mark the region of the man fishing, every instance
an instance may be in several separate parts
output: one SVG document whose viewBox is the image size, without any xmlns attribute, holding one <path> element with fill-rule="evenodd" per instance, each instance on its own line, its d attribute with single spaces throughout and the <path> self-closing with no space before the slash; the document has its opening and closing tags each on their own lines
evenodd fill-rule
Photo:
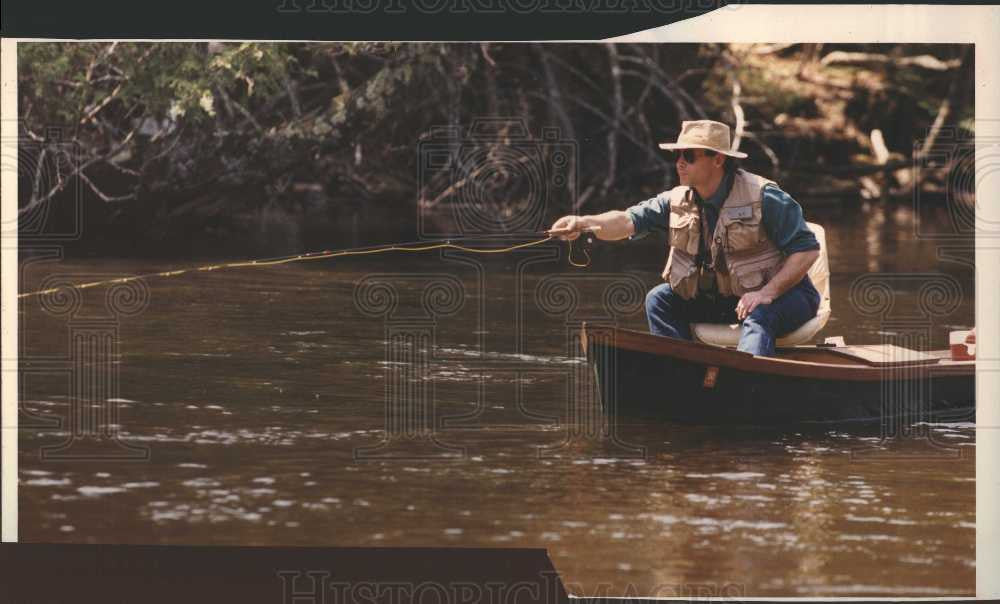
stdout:
<svg viewBox="0 0 1000 604">
<path fill-rule="evenodd" d="M 672 154 L 681 185 L 622 211 L 616 210 L 594 215 L 562 217 L 554 223 L 550 233 L 566 240 L 575 240 L 583 230 L 592 229 L 601 240 L 640 239 L 653 230 L 666 231 L 670 250 L 662 283 L 647 294 L 645 306 L 651 334 L 691 340 L 691 322 L 727 323 L 742 322 L 738 350 L 761 356 L 773 356 L 776 338 L 793 331 L 815 316 L 821 298 L 806 273 L 819 255 L 819 242 L 805 223 L 800 205 L 772 181 L 739 168 L 734 160 L 748 155 L 731 150 L 729 126 L 714 120 L 684 121 L 677 142 L 658 145 Z"/>
</svg>

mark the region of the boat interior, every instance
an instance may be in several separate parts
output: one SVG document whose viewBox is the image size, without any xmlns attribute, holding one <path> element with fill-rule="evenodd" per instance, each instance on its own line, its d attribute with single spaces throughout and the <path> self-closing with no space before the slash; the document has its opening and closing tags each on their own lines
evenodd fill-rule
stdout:
<svg viewBox="0 0 1000 604">
<path fill-rule="evenodd" d="M 816 363 L 857 366 L 884 367 L 898 365 L 917 365 L 945 363 L 952 363 L 950 350 L 916 351 L 888 344 L 841 346 L 805 346 L 777 348 L 775 358 Z"/>
</svg>

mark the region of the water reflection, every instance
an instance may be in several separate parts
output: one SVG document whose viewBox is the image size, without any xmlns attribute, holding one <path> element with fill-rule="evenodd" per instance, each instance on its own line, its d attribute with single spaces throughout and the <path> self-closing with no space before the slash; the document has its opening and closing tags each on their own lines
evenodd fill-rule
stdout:
<svg viewBox="0 0 1000 604">
<path fill-rule="evenodd" d="M 148 447 L 152 458 L 140 463 L 41 461 L 39 449 L 66 439 L 66 427 L 39 421 L 20 433 L 20 528 L 24 541 L 245 544 L 546 547 L 570 589 L 582 595 L 971 595 L 975 577 L 975 426 L 962 423 L 924 426 L 933 439 L 882 440 L 877 432 L 794 432 L 637 424 L 621 425 L 617 443 L 594 438 L 590 370 L 567 344 L 576 318 L 539 310 L 534 293 L 545 277 L 568 269 L 555 250 L 551 260 L 520 264 L 512 258 L 491 258 L 479 267 L 418 256 L 405 259 L 408 274 L 444 272 L 460 279 L 467 302 L 454 315 L 432 323 L 423 353 L 427 371 L 405 377 L 414 393 L 419 380 L 432 391 L 433 435 L 459 456 L 358 458 L 357 451 L 376 447 L 387 438 L 387 379 L 402 360 L 389 356 L 388 320 L 370 320 L 355 306 L 354 285 L 369 275 L 400 270 L 399 260 L 370 260 L 201 274 L 150 283 L 149 307 L 139 317 L 119 319 L 118 435 L 124 442 Z M 934 242 L 912 237 L 913 213 L 873 207 L 810 214 L 827 228 L 833 274 L 834 315 L 823 335 L 843 335 L 848 342 L 879 342 L 880 320 L 858 313 L 845 296 L 853 279 L 871 271 L 942 271 L 958 279 L 967 295 L 949 316 L 931 318 L 931 343 L 945 347 L 948 330 L 972 324 L 972 269 L 938 260 Z M 66 417 L 70 404 L 66 374 L 57 372 L 71 319 L 22 303 L 23 411 L 41 419 Z M 631 246 L 601 244 L 586 274 L 607 276 L 579 285 L 578 314 L 611 316 L 601 296 L 616 273 L 656 283 L 664 243 L 652 239 Z M 93 261 L 49 263 L 25 270 L 25 290 L 52 272 L 130 274 L 168 268 L 135 261 Z M 103 316 L 106 301 L 99 295 L 84 298 L 75 318 Z M 916 290 L 901 289 L 896 299 L 905 312 L 917 308 Z M 645 329 L 642 311 L 616 318 L 622 326 Z"/>
</svg>

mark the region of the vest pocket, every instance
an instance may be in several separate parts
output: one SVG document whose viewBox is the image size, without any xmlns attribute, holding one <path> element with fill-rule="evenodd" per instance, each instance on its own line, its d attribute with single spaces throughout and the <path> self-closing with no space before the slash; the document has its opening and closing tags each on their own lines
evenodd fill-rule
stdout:
<svg viewBox="0 0 1000 604">
<path fill-rule="evenodd" d="M 758 270 L 737 275 L 736 277 L 741 289 L 745 292 L 750 291 L 754 291 L 761 288 L 765 285 L 765 275 L 763 271 Z"/>
<path fill-rule="evenodd" d="M 683 214 L 675 211 L 671 211 L 669 217 L 669 243 L 671 247 L 679 249 L 693 255 L 698 254 L 699 234 L 700 226 L 697 214 Z"/>
<path fill-rule="evenodd" d="M 685 253 L 673 249 L 670 254 L 665 272 L 672 290 L 676 292 L 684 299 L 690 299 L 694 297 L 698 287 L 697 266 L 692 257 Z"/>
<path fill-rule="evenodd" d="M 782 255 L 777 249 L 770 253 L 756 254 L 751 261 L 731 261 L 729 266 L 734 285 L 733 289 L 735 296 L 760 289 L 777 273 L 782 263 Z"/>
<path fill-rule="evenodd" d="M 736 217 L 723 211 L 720 217 L 725 229 L 726 252 L 732 254 L 741 254 L 759 249 L 766 242 L 761 220 L 760 207 L 752 206 L 752 216 L 744 216 Z M 749 206 L 742 206 L 734 209 L 743 210 Z"/>
</svg>

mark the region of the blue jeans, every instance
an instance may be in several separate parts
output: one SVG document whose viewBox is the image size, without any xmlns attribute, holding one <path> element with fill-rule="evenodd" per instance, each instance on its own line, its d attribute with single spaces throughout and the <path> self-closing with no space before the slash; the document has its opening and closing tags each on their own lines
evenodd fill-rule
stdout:
<svg viewBox="0 0 1000 604">
<path fill-rule="evenodd" d="M 741 333 L 738 350 L 761 356 L 774 356 L 775 339 L 793 331 L 815 316 L 820 302 L 820 296 L 807 275 L 797 284 L 769 304 L 758 305 L 742 322 Z M 646 297 L 646 311 L 650 332 L 655 335 L 691 340 L 690 322 L 738 323 L 735 310 L 740 297 L 730 296 L 702 299 L 685 300 L 673 291 L 668 283 L 664 283 L 650 290 Z"/>
</svg>

